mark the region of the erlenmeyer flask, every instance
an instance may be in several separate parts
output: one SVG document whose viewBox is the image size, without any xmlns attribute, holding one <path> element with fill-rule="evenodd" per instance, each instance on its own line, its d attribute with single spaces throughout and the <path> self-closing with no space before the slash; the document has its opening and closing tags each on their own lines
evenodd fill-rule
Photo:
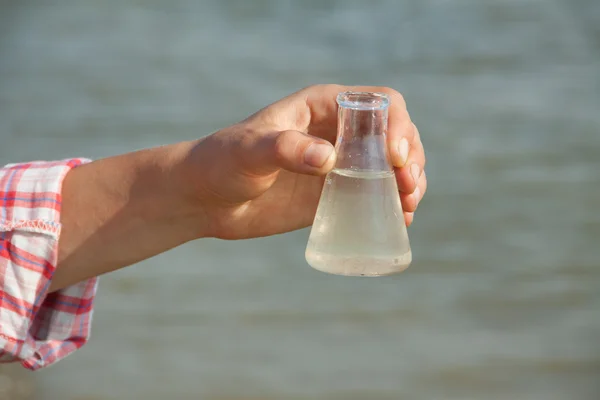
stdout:
<svg viewBox="0 0 600 400">
<path fill-rule="evenodd" d="M 327 175 L 306 249 L 306 259 L 309 265 L 318 270 L 332 274 L 352 276 L 379 276 L 397 273 L 407 268 L 413 259 L 393 167 L 389 159 L 386 137 L 389 101 L 388 95 L 379 93 L 345 92 L 338 95 L 338 130 L 336 147 L 337 159 L 334 169 Z"/>
</svg>

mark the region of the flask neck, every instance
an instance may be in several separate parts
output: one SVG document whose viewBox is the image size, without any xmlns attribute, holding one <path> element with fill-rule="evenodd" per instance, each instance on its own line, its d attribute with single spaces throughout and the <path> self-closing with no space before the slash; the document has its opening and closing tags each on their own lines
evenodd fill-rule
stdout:
<svg viewBox="0 0 600 400">
<path fill-rule="evenodd" d="M 388 118 L 389 99 L 385 94 L 353 92 L 346 92 L 338 95 L 337 101 L 339 106 L 338 111 L 338 126 L 336 147 L 337 157 L 336 168 L 353 170 L 378 172 L 393 171 L 389 158 L 386 139 Z"/>
</svg>

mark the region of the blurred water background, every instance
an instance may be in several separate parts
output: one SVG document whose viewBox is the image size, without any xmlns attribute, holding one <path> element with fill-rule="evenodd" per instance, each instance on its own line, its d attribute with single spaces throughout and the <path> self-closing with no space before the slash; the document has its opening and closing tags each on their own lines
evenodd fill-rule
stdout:
<svg viewBox="0 0 600 400">
<path fill-rule="evenodd" d="M 0 1 L 0 163 L 81 156 L 96 158 L 209 134 L 304 86 L 315 83 L 378 84 L 394 87 L 405 95 L 411 115 L 421 130 L 428 157 L 429 189 L 410 232 L 415 262 L 407 272 L 388 279 L 355 279 L 330 276 L 311 270 L 303 260 L 308 230 L 265 239 L 235 242 L 202 240 L 101 279 L 91 343 L 64 361 L 30 376 L 36 399 L 92 400 L 125 399 L 366 399 L 591 400 L 600 398 L 600 6 L 598 0 L 416 0 L 396 1 L 288 0 L 222 1 L 164 0 Z"/>
</svg>

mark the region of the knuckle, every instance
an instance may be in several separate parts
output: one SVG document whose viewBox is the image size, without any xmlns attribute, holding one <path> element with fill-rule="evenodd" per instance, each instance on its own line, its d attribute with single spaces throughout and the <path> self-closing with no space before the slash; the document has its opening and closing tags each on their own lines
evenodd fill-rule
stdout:
<svg viewBox="0 0 600 400">
<path fill-rule="evenodd" d="M 404 96 L 398 91 L 392 88 L 388 87 L 381 87 L 377 89 L 389 95 L 392 100 L 392 102 L 404 107 L 406 106 L 406 102 Z"/>
<path fill-rule="evenodd" d="M 420 142 L 420 133 L 418 128 L 414 122 L 411 122 L 413 127 L 414 132 L 414 136 L 415 140 L 419 140 Z"/>
<path fill-rule="evenodd" d="M 425 175 L 425 173 L 423 173 L 420 179 L 419 186 L 421 189 L 424 194 L 427 188 L 427 179 Z"/>
<path fill-rule="evenodd" d="M 273 146 L 273 155 L 276 160 L 281 160 L 285 159 L 286 149 L 286 143 L 289 138 L 289 132 L 286 131 L 280 134 L 275 138 Z"/>
</svg>

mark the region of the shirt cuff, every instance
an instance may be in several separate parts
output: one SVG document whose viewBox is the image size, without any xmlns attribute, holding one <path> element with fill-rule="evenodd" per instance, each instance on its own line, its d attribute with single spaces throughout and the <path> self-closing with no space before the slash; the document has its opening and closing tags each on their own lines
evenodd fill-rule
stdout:
<svg viewBox="0 0 600 400">
<path fill-rule="evenodd" d="M 50 162 L 42 161 L 8 165 L 0 170 L 0 362 L 20 361 L 24 367 L 33 370 L 48 366 L 65 357 L 89 341 L 94 299 L 97 287 L 97 277 L 52 293 L 47 293 L 57 264 L 60 229 L 61 191 L 64 178 L 71 169 L 90 161 L 82 158 Z"/>
</svg>

